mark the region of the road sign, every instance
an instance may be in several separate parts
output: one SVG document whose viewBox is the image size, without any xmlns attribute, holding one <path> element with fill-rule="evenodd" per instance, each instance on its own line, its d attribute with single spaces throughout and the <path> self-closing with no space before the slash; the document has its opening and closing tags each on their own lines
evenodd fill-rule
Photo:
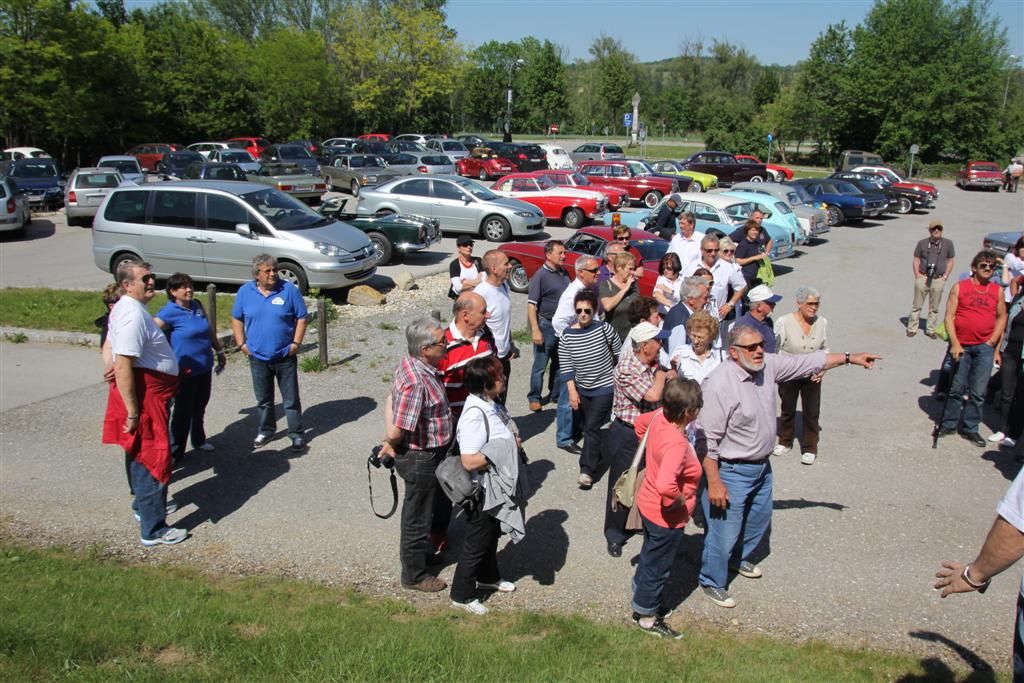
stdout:
<svg viewBox="0 0 1024 683">
<path fill-rule="evenodd" d="M 912 144 L 909 150 L 910 154 L 915 155 L 919 153 L 919 146 L 916 144 Z"/>
<path fill-rule="evenodd" d="M 631 127 L 632 125 L 633 117 L 632 113 L 628 112 L 624 114 L 624 127 Z"/>
<path fill-rule="evenodd" d="M 553 133 L 558 133 L 559 129 L 557 124 L 551 124 L 550 127 L 550 132 Z"/>
<path fill-rule="evenodd" d="M 773 134 L 768 132 L 767 139 L 769 143 L 773 141 Z"/>
</svg>

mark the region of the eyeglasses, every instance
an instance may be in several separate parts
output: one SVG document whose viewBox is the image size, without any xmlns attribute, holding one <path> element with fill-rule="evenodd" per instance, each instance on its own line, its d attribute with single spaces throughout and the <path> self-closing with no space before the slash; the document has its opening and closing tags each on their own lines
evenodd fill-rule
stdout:
<svg viewBox="0 0 1024 683">
<path fill-rule="evenodd" d="M 820 306 L 820 302 L 818 301 L 806 301 L 801 303 L 804 305 L 811 306 L 816 307 Z"/>
<path fill-rule="evenodd" d="M 744 349 L 749 352 L 753 352 L 759 348 L 763 349 L 765 347 L 765 343 L 762 339 L 762 341 L 751 344 L 744 345 L 742 344 L 733 344 L 734 347 Z"/>
<path fill-rule="evenodd" d="M 447 343 L 444 339 L 430 344 L 425 345 L 424 348 L 441 347 L 447 347 Z"/>
<path fill-rule="evenodd" d="M 718 253 L 720 249 L 714 248 L 716 249 L 703 249 L 701 250 L 705 253 Z"/>
<path fill-rule="evenodd" d="M 145 284 L 156 281 L 156 276 L 152 274 L 147 274 L 140 277 L 139 281 Z"/>
<path fill-rule="evenodd" d="M 599 272 L 601 268 L 587 268 L 583 269 L 579 269 L 584 272 L 595 273 L 595 274 Z"/>
<path fill-rule="evenodd" d="M 931 231 L 937 231 L 942 232 L 944 228 L 940 227 L 933 227 L 928 229 Z"/>
<path fill-rule="evenodd" d="M 726 254 L 730 254 L 735 253 L 735 250 L 731 249 L 725 249 L 721 250 L 721 253 Z"/>
<path fill-rule="evenodd" d="M 620 242 L 627 242 L 631 241 L 629 236 L 625 236 L 623 237 L 619 237 L 615 238 L 615 241 Z"/>
<path fill-rule="evenodd" d="M 977 265 L 977 269 L 982 270 L 982 269 L 987 270 L 993 270 L 997 265 L 993 263 L 981 263 Z"/>
<path fill-rule="evenodd" d="M 593 313 L 593 310 L 589 308 L 576 308 L 575 311 L 578 315 L 582 315 L 585 314 L 589 315 Z"/>
</svg>

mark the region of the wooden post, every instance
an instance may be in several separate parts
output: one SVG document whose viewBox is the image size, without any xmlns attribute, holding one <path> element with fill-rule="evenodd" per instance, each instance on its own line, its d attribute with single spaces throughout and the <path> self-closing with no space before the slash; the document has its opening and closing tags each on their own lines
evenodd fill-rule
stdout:
<svg viewBox="0 0 1024 683">
<path fill-rule="evenodd" d="M 217 314 L 216 287 L 213 283 L 209 283 L 206 288 L 207 300 L 207 313 L 210 326 L 215 335 L 217 335 L 219 331 L 217 321 Z"/>
<path fill-rule="evenodd" d="M 321 369 L 325 370 L 328 365 L 327 330 L 326 298 L 322 296 L 318 298 L 318 313 L 317 317 L 318 325 L 318 339 L 319 357 Z"/>
</svg>

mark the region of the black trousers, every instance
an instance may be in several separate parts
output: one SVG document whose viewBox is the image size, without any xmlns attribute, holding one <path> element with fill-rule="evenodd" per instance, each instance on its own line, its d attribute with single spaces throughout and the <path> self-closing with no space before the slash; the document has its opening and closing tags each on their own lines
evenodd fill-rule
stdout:
<svg viewBox="0 0 1024 683">
<path fill-rule="evenodd" d="M 629 468 L 639 443 L 633 428 L 615 420 L 605 435 L 603 450 L 605 461 L 609 466 L 605 512 L 604 533 L 607 542 L 622 544 L 635 533 L 625 529 L 629 511 L 620 505 L 616 511 L 612 511 L 611 504 L 614 485 L 623 472 Z"/>
<path fill-rule="evenodd" d="M 181 459 L 185 454 L 187 440 L 190 438 L 193 449 L 207 442 L 204 425 L 205 411 L 210 399 L 212 382 L 212 372 L 197 375 L 180 376 L 178 391 L 174 399 L 170 422 L 170 446 L 172 458 L 176 461 Z"/>
<path fill-rule="evenodd" d="M 1019 345 L 1008 344 L 1002 355 L 1002 364 L 999 372 L 1000 390 L 1000 406 L 1001 422 L 999 426 L 999 430 L 1014 438 L 1020 437 L 1019 428 L 1015 437 L 1011 432 L 1010 425 L 1012 420 L 1017 419 L 1018 425 L 1021 419 L 1015 417 L 1015 413 L 1024 412 L 1024 403 L 1016 399 L 1018 386 L 1021 382 L 1023 370 L 1021 359 L 1021 349 Z"/>
<path fill-rule="evenodd" d="M 397 472 L 405 482 L 405 490 L 401 515 L 400 558 L 402 567 L 401 582 L 406 586 L 417 584 L 431 576 L 426 569 L 426 554 L 428 547 L 428 534 L 433 514 L 435 495 L 440 495 L 435 473 L 444 451 L 409 451 L 396 453 L 395 466 Z"/>
<path fill-rule="evenodd" d="M 584 442 L 579 462 L 581 473 L 585 473 L 596 479 L 607 466 L 607 460 L 602 463 L 601 444 L 603 434 L 601 427 L 607 422 L 610 417 L 613 399 L 613 394 L 608 394 L 588 397 L 580 394 L 580 410 L 582 414 L 584 426 Z"/>
<path fill-rule="evenodd" d="M 452 580 L 450 594 L 452 600 L 458 602 L 470 602 L 478 597 L 477 583 L 497 583 L 500 579 L 496 556 L 500 530 L 500 524 L 496 518 L 478 509 L 467 514 L 465 535 L 459 560 Z"/>
<path fill-rule="evenodd" d="M 504 380 L 504 388 L 500 395 L 495 398 L 495 402 L 504 406 L 506 402 L 509 385 L 509 381 L 511 369 L 511 354 L 503 358 L 499 359 L 501 363 Z"/>
<path fill-rule="evenodd" d="M 820 429 L 819 418 L 820 414 L 821 382 L 814 382 L 808 377 L 778 383 L 778 391 L 781 404 L 777 435 L 779 444 L 792 447 L 795 436 L 795 416 L 798 398 L 801 404 L 803 420 L 802 453 L 812 453 L 817 454 Z"/>
</svg>

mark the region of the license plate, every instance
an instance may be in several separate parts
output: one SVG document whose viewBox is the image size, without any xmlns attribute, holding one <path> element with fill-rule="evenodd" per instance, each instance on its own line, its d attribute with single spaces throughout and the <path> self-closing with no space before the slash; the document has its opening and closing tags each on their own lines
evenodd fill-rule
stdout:
<svg viewBox="0 0 1024 683">
<path fill-rule="evenodd" d="M 312 190 L 312 187 L 308 185 L 304 185 L 300 186 L 295 186 L 293 191 L 298 192 L 307 192 Z"/>
<path fill-rule="evenodd" d="M 530 159 L 531 162 L 538 163 L 542 160 L 540 159 L 536 159 L 536 158 L 534 159 Z"/>
</svg>

